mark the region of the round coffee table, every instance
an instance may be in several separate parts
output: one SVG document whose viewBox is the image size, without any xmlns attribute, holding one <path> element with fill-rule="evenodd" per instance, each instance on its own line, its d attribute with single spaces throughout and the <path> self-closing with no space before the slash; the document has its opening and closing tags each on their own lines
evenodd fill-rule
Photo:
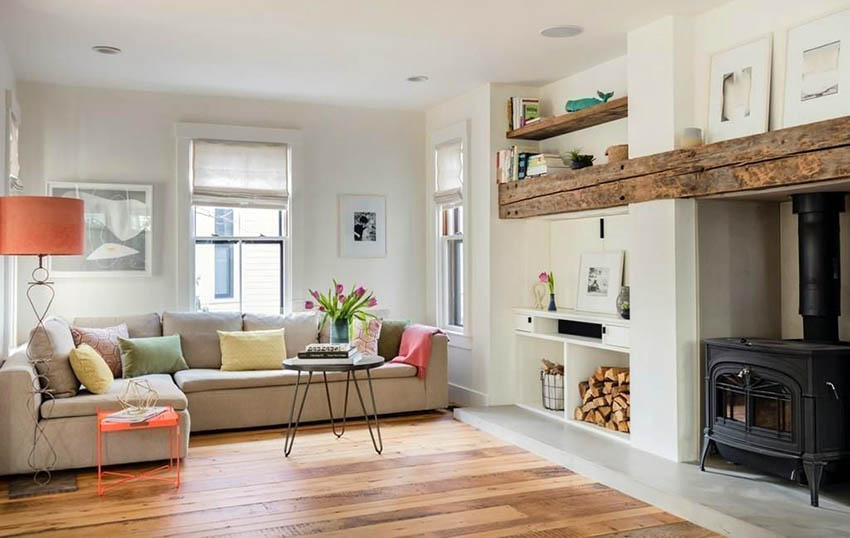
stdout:
<svg viewBox="0 0 850 538">
<path fill-rule="evenodd" d="M 323 378 L 333 434 L 338 438 L 344 434 L 346 421 L 349 387 L 352 380 L 363 412 L 373 445 L 377 453 L 381 454 L 383 447 L 380 431 L 376 404 L 370 370 L 384 364 L 384 358 L 377 356 L 366 356 L 351 364 L 311 364 L 299 359 L 287 359 L 283 361 L 284 369 L 293 370 L 297 372 L 296 382 L 290 412 L 285 442 L 285 458 L 289 455 L 292 449 L 310 384 L 314 373 L 321 373 Z M 346 372 L 345 395 L 341 429 L 337 432 L 329 390 L 327 376 L 327 372 Z M 365 371 L 370 393 L 373 413 L 371 418 L 366 408 L 356 375 L 356 371 Z M 296 417 L 295 411 L 302 372 L 308 373 L 308 377 Z M 373 419 L 377 438 L 372 427 Z"/>
</svg>

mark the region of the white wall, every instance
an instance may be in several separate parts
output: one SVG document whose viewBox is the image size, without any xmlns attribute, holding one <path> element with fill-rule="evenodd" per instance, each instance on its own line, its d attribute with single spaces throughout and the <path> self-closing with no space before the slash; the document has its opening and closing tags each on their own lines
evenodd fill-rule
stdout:
<svg viewBox="0 0 850 538">
<path fill-rule="evenodd" d="M 148 312 L 176 308 L 176 218 L 176 152 L 174 124 L 180 121 L 299 129 L 302 133 L 302 176 L 293 178 L 293 213 L 301 216 L 293 221 L 293 294 L 296 301 L 305 297 L 307 287 L 323 288 L 334 277 L 347 284 L 357 281 L 375 290 L 382 307 L 390 309 L 391 315 L 413 320 L 425 318 L 424 215 L 424 190 L 422 186 L 424 133 L 422 112 L 397 111 L 286 102 L 96 89 L 29 83 L 19 84 L 19 98 L 24 119 L 21 134 L 22 176 L 30 193 L 44 193 L 44 180 L 88 180 L 102 182 L 145 183 L 154 184 L 154 245 L 155 251 L 152 278 L 113 279 L 57 279 L 54 313 L 65 317 Z M 337 195 L 341 193 L 381 194 L 387 196 L 388 257 L 376 259 L 351 259 L 338 257 Z M 26 308 L 19 307 L 19 340 L 34 321 Z M 28 274 L 29 259 L 21 264 L 21 274 Z"/>
<path fill-rule="evenodd" d="M 8 310 L 11 303 L 7 299 L 7 276 L 13 260 L 9 258 L 0 258 L 0 306 L 0 355 L 0 362 L 6 354 L 11 338 L 10 332 L 11 328 L 10 322 L 11 314 Z M 10 61 L 2 41 L 0 41 L 0 108 L 2 112 L 0 116 L 0 136 L 5 136 L 6 131 L 5 90 L 15 90 L 15 78 Z M 5 143 L 0 142 L 0 173 L 3 177 L 0 181 L 0 195 L 8 195 L 8 179 L 5 175 L 5 165 L 7 158 L 5 151 Z"/>
</svg>

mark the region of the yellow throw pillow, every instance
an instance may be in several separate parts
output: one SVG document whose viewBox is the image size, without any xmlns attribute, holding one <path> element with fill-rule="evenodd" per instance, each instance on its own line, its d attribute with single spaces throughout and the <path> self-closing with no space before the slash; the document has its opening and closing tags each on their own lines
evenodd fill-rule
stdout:
<svg viewBox="0 0 850 538">
<path fill-rule="evenodd" d="M 222 359 L 221 371 L 265 370 L 282 369 L 282 361 L 286 358 L 285 329 L 272 330 L 242 331 L 229 332 L 225 331 L 217 331 L 219 336 Z"/>
<path fill-rule="evenodd" d="M 85 386 L 92 394 L 102 394 L 107 392 L 111 386 L 114 380 L 113 373 L 103 357 L 94 348 L 87 344 L 81 344 L 80 346 L 72 350 L 69 355 L 69 360 L 74 373 L 81 384 Z"/>
</svg>

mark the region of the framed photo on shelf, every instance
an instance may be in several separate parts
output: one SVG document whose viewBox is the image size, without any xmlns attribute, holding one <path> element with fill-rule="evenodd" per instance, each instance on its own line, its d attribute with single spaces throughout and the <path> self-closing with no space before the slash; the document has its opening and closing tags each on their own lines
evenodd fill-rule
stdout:
<svg viewBox="0 0 850 538">
<path fill-rule="evenodd" d="M 152 275 L 152 185 L 70 182 L 48 182 L 48 195 L 82 199 L 84 203 L 85 252 L 82 256 L 51 257 L 51 275 L 59 277 L 84 277 L 88 276 L 107 277 L 148 276 Z"/>
<path fill-rule="evenodd" d="M 579 276 L 579 285 L 577 297 L 577 310 L 591 312 L 617 314 L 616 300 L 619 294 L 622 282 L 624 252 L 623 250 L 592 253 L 583 253 L 581 256 Z"/>
<path fill-rule="evenodd" d="M 767 132 L 769 124 L 769 114 L 771 71 L 772 37 L 768 35 L 757 40 L 713 55 L 711 61 L 707 142 L 712 143 L 734 138 Z"/>
<path fill-rule="evenodd" d="M 789 127 L 829 119 L 847 114 L 850 109 L 850 9 L 789 29 L 788 33 L 783 127 Z"/>
<path fill-rule="evenodd" d="M 377 195 L 365 195 L 345 194 L 339 196 L 339 219 L 340 253 L 341 257 L 364 258 L 386 257 L 386 197 Z"/>
</svg>

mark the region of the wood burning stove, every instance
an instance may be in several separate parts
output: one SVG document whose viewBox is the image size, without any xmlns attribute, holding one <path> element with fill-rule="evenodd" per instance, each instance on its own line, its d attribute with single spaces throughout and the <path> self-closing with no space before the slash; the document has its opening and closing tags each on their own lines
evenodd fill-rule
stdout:
<svg viewBox="0 0 850 538">
<path fill-rule="evenodd" d="M 800 313 L 803 317 L 804 337 L 801 341 L 730 338 L 706 339 L 705 413 L 706 417 L 705 438 L 700 466 L 703 471 L 708 452 L 715 447 L 724 458 L 801 482 L 805 478 L 809 485 L 812 505 L 817 507 L 819 487 L 824 473 L 841 476 L 845 473 L 844 465 L 850 461 L 850 355 L 850 344 L 838 341 L 838 327 L 840 279 L 838 214 L 844 209 L 844 193 L 812 193 L 792 196 L 799 225 Z"/>
</svg>

